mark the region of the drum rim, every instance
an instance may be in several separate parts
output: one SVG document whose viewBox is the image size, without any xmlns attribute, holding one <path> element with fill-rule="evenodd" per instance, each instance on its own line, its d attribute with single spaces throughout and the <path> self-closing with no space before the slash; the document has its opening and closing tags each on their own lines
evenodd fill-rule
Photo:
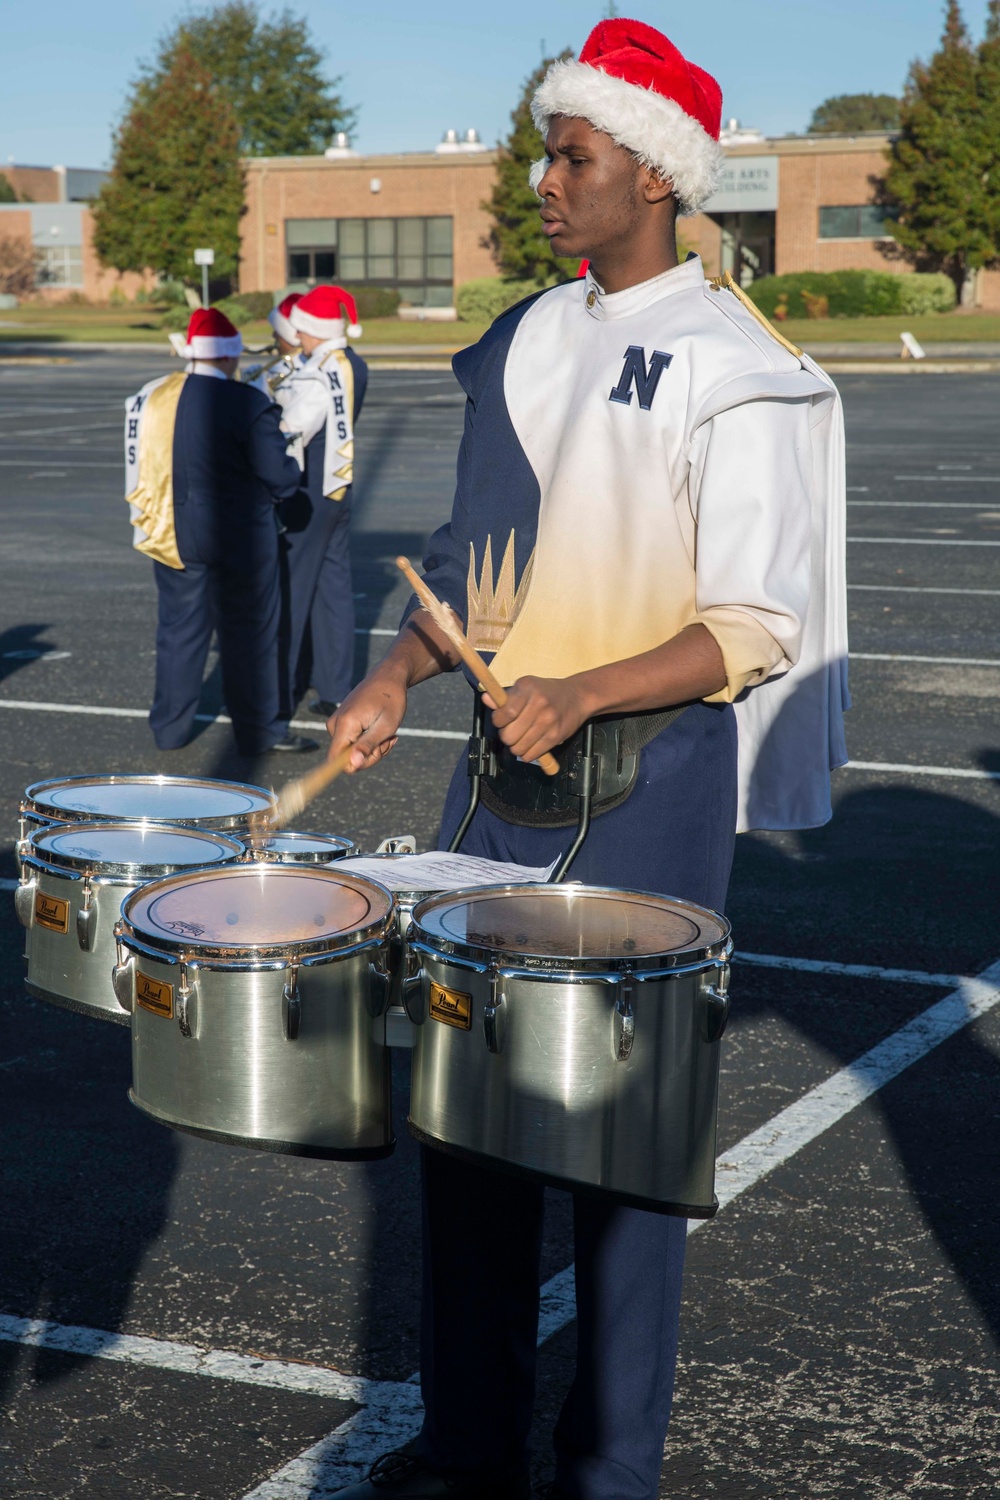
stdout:
<svg viewBox="0 0 1000 1500">
<path fill-rule="evenodd" d="M 219 785 L 261 798 L 262 806 L 243 813 L 210 814 L 199 818 L 146 819 L 146 821 L 168 821 L 178 826 L 197 826 L 213 829 L 241 827 L 256 814 L 274 806 L 274 794 L 258 785 L 219 778 L 169 775 L 157 773 L 112 773 L 105 775 L 85 773 L 76 775 L 44 778 L 31 784 L 25 789 L 20 806 L 21 816 L 39 815 L 59 823 L 125 821 L 120 814 L 103 814 L 66 808 L 58 808 L 39 803 L 38 798 L 46 789 L 86 784 L 191 786 Z"/>
<path fill-rule="evenodd" d="M 266 847 L 259 849 L 251 842 L 253 834 L 248 835 L 247 854 L 258 863 L 324 864 L 335 858 L 348 858 L 358 853 L 358 843 L 344 835 L 337 835 L 301 830 L 282 830 L 262 835 L 266 840 L 275 838 L 289 840 L 305 839 L 318 840 L 330 846 L 344 845 L 342 854 L 327 854 L 322 849 L 276 859 Z"/>
<path fill-rule="evenodd" d="M 558 884 L 511 884 L 491 886 L 472 886 L 433 895 L 418 903 L 411 914 L 408 943 L 421 943 L 445 964 L 451 957 L 487 967 L 493 962 L 519 969 L 529 968 L 541 978 L 547 974 L 624 972 L 643 973 L 675 969 L 687 970 L 728 958 L 731 952 L 731 924 L 723 914 L 684 899 L 642 889 L 572 883 Z M 528 953 L 445 938 L 424 929 L 421 919 L 429 907 L 486 895 L 537 894 L 548 900 L 583 893 L 614 898 L 633 897 L 671 903 L 684 911 L 708 919 L 723 929 L 718 941 L 660 953 L 587 957 Z"/>
<path fill-rule="evenodd" d="M 71 872 L 89 876 L 98 883 L 123 879 L 142 881 L 176 873 L 191 873 L 199 868 L 209 869 L 220 868 L 229 861 L 207 864 L 204 859 L 189 864 L 140 863 L 121 860 L 105 861 L 48 850 L 42 851 L 39 844 L 42 839 L 71 827 L 76 835 L 84 835 L 89 828 L 104 833 L 110 831 L 143 829 L 199 837 L 207 841 L 230 846 L 234 863 L 245 855 L 246 845 L 232 834 L 213 829 L 152 819 L 111 821 L 99 819 L 84 823 L 56 823 L 40 828 L 30 835 L 24 862 L 43 872 Z"/>
<path fill-rule="evenodd" d="M 178 956 L 207 968 L 227 968 L 244 961 L 252 967 L 272 961 L 280 964 L 293 958 L 302 961 L 380 940 L 389 934 L 395 915 L 395 903 L 391 892 L 368 877 L 348 876 L 349 882 L 385 899 L 389 905 L 384 916 L 355 928 L 324 937 L 286 940 L 278 943 L 223 946 L 147 930 L 132 919 L 131 907 L 141 899 L 159 894 L 153 887 L 167 887 L 200 874 L 210 879 L 236 875 L 241 879 L 260 872 L 262 865 L 276 880 L 301 875 L 305 872 L 294 863 L 247 861 L 182 872 L 147 882 L 127 894 L 122 901 L 120 923 L 122 940 L 127 947 L 132 939 L 150 957 L 162 952 L 165 963 Z M 308 869 L 311 876 L 345 882 L 336 868 L 319 865 Z"/>
</svg>

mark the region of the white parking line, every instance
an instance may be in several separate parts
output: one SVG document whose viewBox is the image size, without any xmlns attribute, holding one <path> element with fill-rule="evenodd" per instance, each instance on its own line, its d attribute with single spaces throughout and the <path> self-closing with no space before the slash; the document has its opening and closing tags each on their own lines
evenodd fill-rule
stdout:
<svg viewBox="0 0 1000 1500">
<path fill-rule="evenodd" d="M 408 1440 L 420 1428 L 421 1410 L 416 1374 L 404 1382 L 374 1381 L 348 1376 L 327 1367 L 197 1347 L 184 1343 L 64 1325 L 44 1320 L 0 1316 L 0 1341 L 325 1398 L 354 1404 L 359 1409 L 330 1435 L 291 1461 L 247 1495 L 244 1500 L 316 1500 L 359 1476 L 379 1453 Z M 718 1159 L 717 1194 L 722 1209 L 805 1148 L 897 1076 L 956 1033 L 1000 1005 L 1000 960 L 973 978 L 742 953 L 742 962 L 906 983 L 953 985 L 952 991 L 747 1136 Z M 539 1343 L 555 1334 L 575 1317 L 572 1266 L 550 1279 L 541 1290 Z M 689 1233 L 697 1231 L 702 1221 L 691 1221 Z"/>
<path fill-rule="evenodd" d="M 901 545 L 930 545 L 994 547 L 1000 546 L 1000 540 L 976 540 L 929 538 L 904 538 L 848 536 L 846 540 L 851 543 L 863 543 Z"/>
<path fill-rule="evenodd" d="M 962 484 L 977 483 L 1000 484 L 1000 476 L 992 476 L 972 475 L 967 473 L 957 474 L 950 474 L 937 473 L 929 475 L 893 475 L 894 482 L 958 483 Z"/>
<path fill-rule="evenodd" d="M 939 657 L 934 656 L 906 655 L 894 653 L 871 653 L 849 652 L 850 660 L 859 660 L 893 662 L 995 667 L 1000 667 L 1000 659 Z"/>
<path fill-rule="evenodd" d="M 135 719 L 148 719 L 148 710 L 94 705 L 87 705 L 41 702 L 30 700 L 0 700 L 0 709 L 62 713 L 73 715 L 88 715 Z M 440 739 L 465 742 L 468 738 L 468 732 L 431 729 L 416 729 L 403 726 L 396 732 L 402 737 Z M 227 715 L 196 714 L 196 722 L 208 723 L 231 724 L 231 719 Z M 318 732 L 323 728 L 322 722 L 317 720 L 292 720 L 291 727 L 312 730 Z"/>
<path fill-rule="evenodd" d="M 856 760 L 852 760 L 838 770 L 843 771 L 862 771 L 886 774 L 899 774 L 948 778 L 952 777 L 994 781 L 1000 780 L 1000 772 L 987 771 L 975 769 L 935 766 L 913 765 L 902 763 L 879 763 Z"/>
<path fill-rule="evenodd" d="M 849 1065 L 834 1074 L 718 1158 L 716 1190 L 721 1210 L 818 1138 L 876 1092 L 954 1034 L 1000 1005 L 1000 960 L 975 979 L 962 979 L 954 990 Z M 243 1500 L 318 1500 L 361 1477 L 374 1458 L 392 1446 L 387 1439 L 384 1407 L 370 1411 L 364 1409 L 247 1494 Z M 575 1315 L 572 1266 L 552 1278 L 542 1289 L 539 1325 L 539 1343 L 565 1327 Z M 418 1408 L 407 1421 L 398 1421 L 395 1442 L 406 1441 L 419 1431 L 421 1416 Z M 705 1221 L 689 1221 L 689 1234 L 697 1231 Z"/>
<path fill-rule="evenodd" d="M 904 586 L 881 584 L 847 584 L 848 590 L 876 592 L 887 592 L 913 594 L 931 594 L 983 596 L 996 597 L 1000 596 L 1000 590 L 990 589 Z"/>
<path fill-rule="evenodd" d="M 884 508 L 921 508 L 938 510 L 945 509 L 973 509 L 979 511 L 988 509 L 991 503 L 987 500 L 980 502 L 931 502 L 888 500 L 850 500 L 846 503 L 851 507 Z"/>
</svg>

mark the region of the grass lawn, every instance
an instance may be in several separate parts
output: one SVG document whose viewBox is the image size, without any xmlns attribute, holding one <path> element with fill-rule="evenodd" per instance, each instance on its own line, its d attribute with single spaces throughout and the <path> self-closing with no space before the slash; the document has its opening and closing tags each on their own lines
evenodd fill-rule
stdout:
<svg viewBox="0 0 1000 1500">
<path fill-rule="evenodd" d="M 159 327 L 160 311 L 140 306 L 109 307 L 35 303 L 0 312 L 0 342 L 150 342 L 167 344 L 167 334 Z M 1000 314 L 951 313 L 912 317 L 888 317 L 786 321 L 780 328 L 792 341 L 805 346 L 830 343 L 898 342 L 900 333 L 907 330 L 924 343 L 1000 341 Z M 469 323 L 410 322 L 392 318 L 365 321 L 361 345 L 373 350 L 382 345 L 431 346 L 452 351 L 475 341 L 484 332 L 484 325 Z M 272 335 L 269 326 L 263 321 L 246 324 L 242 330 L 245 342 L 251 346 L 268 344 Z"/>
</svg>

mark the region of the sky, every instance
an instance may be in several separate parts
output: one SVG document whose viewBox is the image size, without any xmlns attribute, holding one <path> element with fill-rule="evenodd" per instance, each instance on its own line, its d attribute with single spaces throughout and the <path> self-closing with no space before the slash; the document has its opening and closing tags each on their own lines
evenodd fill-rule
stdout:
<svg viewBox="0 0 1000 1500">
<path fill-rule="evenodd" d="M 474 127 L 489 145 L 503 137 L 524 79 L 543 55 L 570 46 L 578 50 L 590 26 L 606 12 L 604 0 L 584 5 L 566 0 L 509 0 L 481 5 L 445 0 L 357 0 L 348 6 L 325 0 L 287 0 L 290 10 L 307 18 L 314 38 L 325 53 L 330 76 L 341 75 L 343 97 L 360 111 L 353 145 L 366 153 L 430 149 L 447 130 Z M 712 4 L 672 0 L 632 0 L 618 8 L 662 29 L 691 59 L 718 76 L 724 92 L 724 116 L 774 135 L 803 131 L 816 104 L 835 93 L 899 93 L 911 60 L 931 54 L 941 33 L 941 0 L 712 0 Z M 0 163 L 97 167 L 109 165 L 111 136 L 140 63 L 152 57 L 158 37 L 191 7 L 154 0 L 49 0 L 36 7 L 21 0 L 0 0 L 3 76 L 0 92 Z M 965 0 L 964 13 L 974 36 L 981 34 L 987 0 Z M 283 8 L 262 0 L 264 14 Z"/>
</svg>

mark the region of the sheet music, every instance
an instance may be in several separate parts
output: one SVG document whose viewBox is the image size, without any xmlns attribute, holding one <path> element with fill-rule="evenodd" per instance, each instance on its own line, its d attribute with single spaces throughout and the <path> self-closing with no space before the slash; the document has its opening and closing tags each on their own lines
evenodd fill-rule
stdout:
<svg viewBox="0 0 1000 1500">
<path fill-rule="evenodd" d="M 337 861 L 335 869 L 373 879 L 393 891 L 441 891 L 461 889 L 468 886 L 494 885 L 520 883 L 544 883 L 555 869 L 558 859 L 548 867 L 529 867 L 444 851 L 431 851 L 423 854 L 378 857 L 354 856 Z"/>
</svg>

